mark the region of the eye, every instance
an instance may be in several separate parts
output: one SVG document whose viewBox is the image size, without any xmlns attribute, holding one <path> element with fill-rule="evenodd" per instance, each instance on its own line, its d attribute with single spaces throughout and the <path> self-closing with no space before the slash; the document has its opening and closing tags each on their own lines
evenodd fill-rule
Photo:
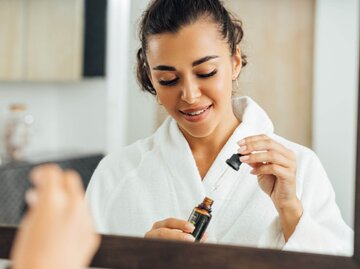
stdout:
<svg viewBox="0 0 360 269">
<path fill-rule="evenodd" d="M 197 76 L 201 78 L 207 78 L 213 76 L 217 73 L 217 70 L 216 69 L 211 72 L 206 74 L 198 74 Z"/>
<path fill-rule="evenodd" d="M 179 79 L 180 78 L 176 78 L 172 80 L 160 80 L 158 81 L 160 85 L 165 86 L 172 86 L 176 84 Z"/>
</svg>

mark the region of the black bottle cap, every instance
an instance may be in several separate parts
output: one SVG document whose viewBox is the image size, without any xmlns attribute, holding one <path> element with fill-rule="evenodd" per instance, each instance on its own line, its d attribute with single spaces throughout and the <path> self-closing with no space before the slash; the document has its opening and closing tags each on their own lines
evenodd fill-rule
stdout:
<svg viewBox="0 0 360 269">
<path fill-rule="evenodd" d="M 243 155 L 239 154 L 233 154 L 230 158 L 226 160 L 226 163 L 235 170 L 238 171 L 242 162 L 241 162 L 239 158 Z"/>
</svg>

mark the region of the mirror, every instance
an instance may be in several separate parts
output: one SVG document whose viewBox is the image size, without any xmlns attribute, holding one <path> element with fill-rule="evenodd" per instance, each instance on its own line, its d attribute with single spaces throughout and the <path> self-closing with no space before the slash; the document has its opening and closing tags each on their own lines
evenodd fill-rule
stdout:
<svg viewBox="0 0 360 269">
<path fill-rule="evenodd" d="M 335 190 L 337 203 L 346 224 L 353 228 L 355 163 L 358 66 L 358 3 L 354 1 L 270 1 L 224 1 L 227 7 L 239 16 L 243 22 L 245 35 L 241 47 L 247 56 L 249 64 L 242 70 L 239 81 L 239 94 L 249 96 L 267 111 L 275 126 L 276 133 L 313 149 L 319 157 Z M 138 44 L 134 30 L 135 24 L 148 1 L 131 1 L 131 6 L 124 5 L 110 11 L 108 63 L 109 76 L 105 79 L 90 80 L 74 83 L 0 83 L 1 122 L 5 122 L 7 105 L 13 102 L 26 103 L 34 119 L 31 142 L 26 152 L 29 159 L 46 153 L 72 151 L 78 154 L 88 154 L 92 152 L 112 152 L 114 148 L 132 143 L 137 139 L 150 135 L 163 120 L 163 112 L 152 97 L 138 91 L 132 69 Z M 136 217 L 149 213 L 143 210 L 152 201 L 166 204 L 166 198 L 172 199 L 170 203 L 176 203 L 176 197 L 160 197 L 152 195 L 146 198 L 135 192 L 130 201 L 144 201 L 144 208 L 138 203 L 131 220 L 119 218 L 119 223 L 129 226 L 137 222 Z M 190 187 L 184 195 L 192 198 L 180 201 L 187 204 L 188 212 L 174 212 L 173 216 L 182 214 L 186 219 L 195 205 L 200 203 L 203 197 L 192 195 Z M 257 246 L 246 239 L 252 237 L 251 227 L 256 224 L 245 223 L 244 241 L 238 244 L 229 241 L 211 242 L 246 246 Z M 220 202 L 214 199 L 213 219 L 209 227 L 209 234 L 213 226 L 219 219 L 215 207 Z M 135 236 L 113 229 L 99 227 L 102 233 Z M 337 40 L 334 36 L 334 31 L 343 35 Z M 118 57 L 128 57 L 129 61 L 118 61 Z M 123 41 L 123 36 L 130 36 L 128 43 Z M 255 208 L 249 208 L 244 217 L 251 213 Z M 159 220 L 172 216 L 168 215 L 158 216 Z"/>
</svg>

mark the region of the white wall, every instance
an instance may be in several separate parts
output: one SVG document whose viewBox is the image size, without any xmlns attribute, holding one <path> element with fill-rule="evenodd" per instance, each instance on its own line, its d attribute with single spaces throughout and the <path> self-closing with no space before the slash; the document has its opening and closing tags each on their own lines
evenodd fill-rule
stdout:
<svg viewBox="0 0 360 269">
<path fill-rule="evenodd" d="M 354 215 L 355 167 L 357 113 L 359 42 L 359 0 L 342 1 L 338 0 L 317 0 L 316 5 L 315 55 L 314 97 L 313 104 L 313 148 L 318 155 L 326 170 L 336 191 L 336 199 L 345 220 L 349 225 L 353 226 Z"/>
<path fill-rule="evenodd" d="M 107 153 L 112 152 L 123 146 L 145 137 L 153 133 L 155 127 L 156 113 L 156 108 L 154 98 L 148 94 L 141 92 L 136 80 L 136 54 L 140 44 L 137 33 L 139 19 L 149 0 L 126 0 L 120 1 L 114 0 L 110 0 L 108 4 L 108 35 L 107 68 L 107 86 L 108 90 L 107 105 Z"/>
<path fill-rule="evenodd" d="M 107 64 L 106 68 L 107 76 L 107 126 L 106 147 L 108 154 L 126 144 L 126 132 L 128 117 L 128 85 L 127 78 L 129 74 L 128 54 L 127 53 L 129 45 L 128 38 L 130 18 L 130 0 L 124 0 L 120 1 L 114 0 L 109 0 L 107 8 L 107 27 Z"/>
<path fill-rule="evenodd" d="M 28 110 L 35 118 L 30 145 L 28 151 L 30 156 L 35 156 L 46 155 L 55 152 L 102 152 L 105 150 L 106 138 L 106 112 L 105 108 L 106 102 L 106 85 L 104 79 L 97 79 L 66 83 L 31 83 L 17 82 L 8 83 L 0 82 L 0 153 L 4 154 L 4 140 L 3 138 L 4 124 L 9 104 L 16 102 L 21 102 L 27 104 Z"/>
<path fill-rule="evenodd" d="M 69 84 L 68 87 L 63 87 L 58 93 L 58 106 L 60 135 L 60 143 L 59 147 L 67 151 L 71 151 L 75 150 L 79 152 L 105 152 L 106 146 L 106 129 L 107 125 L 106 114 L 106 103 L 107 91 L 105 79 L 91 79 L 89 80 L 85 80 L 78 83 Z"/>
<path fill-rule="evenodd" d="M 138 35 L 138 25 L 142 12 L 145 10 L 149 0 L 131 0 L 131 15 L 130 19 L 129 46 L 128 54 L 129 70 L 130 70 L 128 78 L 128 112 L 127 133 L 127 143 L 131 143 L 139 139 L 150 135 L 154 132 L 157 114 L 156 107 L 157 105 L 153 96 L 149 93 L 141 91 L 136 81 L 136 54 L 140 46 Z"/>
</svg>

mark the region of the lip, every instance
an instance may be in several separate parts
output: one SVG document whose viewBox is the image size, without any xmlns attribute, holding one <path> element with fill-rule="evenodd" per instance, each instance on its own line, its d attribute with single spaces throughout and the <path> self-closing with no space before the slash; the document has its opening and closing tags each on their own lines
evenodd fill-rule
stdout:
<svg viewBox="0 0 360 269">
<path fill-rule="evenodd" d="M 183 118 L 184 119 L 189 122 L 194 123 L 198 123 L 204 121 L 208 116 L 213 107 L 212 103 L 211 105 L 204 106 L 188 109 L 181 111 L 180 111 Z M 190 116 L 192 115 L 187 114 L 184 112 L 182 111 L 190 111 L 186 113 L 189 113 L 198 111 L 201 110 L 205 110 L 205 111 L 198 115 Z"/>
<path fill-rule="evenodd" d="M 208 108 L 212 105 L 211 104 L 209 105 L 197 106 L 197 107 L 185 109 L 180 109 L 179 111 L 183 113 L 192 113 L 194 112 L 203 110 Z"/>
</svg>

